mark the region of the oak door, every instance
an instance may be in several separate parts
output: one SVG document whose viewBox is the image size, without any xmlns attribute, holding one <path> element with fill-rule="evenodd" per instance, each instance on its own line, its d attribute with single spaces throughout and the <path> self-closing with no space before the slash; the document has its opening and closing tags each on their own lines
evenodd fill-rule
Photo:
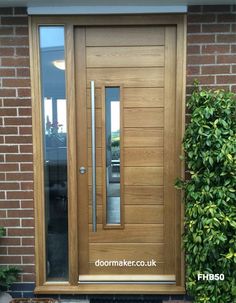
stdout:
<svg viewBox="0 0 236 303">
<path fill-rule="evenodd" d="M 75 49 L 77 117 L 77 129 L 78 163 L 81 168 L 78 174 L 79 281 L 175 281 L 175 231 L 176 227 L 175 216 L 175 202 L 176 196 L 174 184 L 177 175 L 175 166 L 178 158 L 175 147 L 176 123 L 175 113 L 176 69 L 176 26 L 94 26 L 89 27 L 77 27 L 75 31 Z M 95 91 L 95 119 L 96 147 L 92 143 L 92 134 L 91 81 L 94 81 Z M 94 150 L 96 154 L 96 222 L 93 221 L 93 161 Z M 92 231 L 95 224 L 97 231 Z"/>
</svg>

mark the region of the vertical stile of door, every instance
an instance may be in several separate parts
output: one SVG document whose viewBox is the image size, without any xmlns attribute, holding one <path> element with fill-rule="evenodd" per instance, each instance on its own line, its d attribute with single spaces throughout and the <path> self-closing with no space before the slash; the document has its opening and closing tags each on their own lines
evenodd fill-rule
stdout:
<svg viewBox="0 0 236 303">
<path fill-rule="evenodd" d="M 175 155 L 176 151 L 175 142 L 175 109 L 176 85 L 175 81 L 176 73 L 176 26 L 167 26 L 165 29 L 165 72 L 164 105 L 165 106 L 164 113 L 164 223 L 164 233 L 165 245 L 164 249 L 165 263 L 165 267 L 164 274 L 171 274 L 176 265 L 175 262 L 175 243 L 176 221 L 175 217 L 176 209 L 175 205 L 176 201 L 174 184 L 176 176 L 176 167 Z"/>
<path fill-rule="evenodd" d="M 75 75 L 76 87 L 76 97 L 77 105 L 76 112 L 80 127 L 77 127 L 77 147 L 78 163 L 77 161 L 78 168 L 82 166 L 88 168 L 87 149 L 87 121 L 86 94 L 86 66 L 85 29 L 84 27 L 78 27 L 75 31 L 77 38 L 75 43 L 76 55 L 76 63 L 75 61 L 76 69 Z M 87 203 L 88 199 L 88 173 L 84 174 L 80 174 L 77 168 L 78 174 L 77 194 L 78 196 L 78 213 L 77 211 L 78 219 L 78 228 L 83 236 L 79 237 L 79 241 L 78 245 L 79 249 L 79 274 L 82 274 L 83 272 L 87 272 L 88 266 L 88 240 L 89 236 L 88 227 L 88 207 Z M 83 212 L 79 211 L 83 208 Z"/>
<path fill-rule="evenodd" d="M 185 111 L 186 81 L 186 33 L 187 21 L 185 15 L 184 18 L 179 20 L 177 24 L 177 35 L 178 39 L 177 48 L 177 56 L 178 60 L 176 61 L 177 65 L 177 69 L 181 77 L 177 75 L 176 90 L 176 145 L 177 155 L 183 155 L 182 140 L 183 140 L 185 125 Z M 185 281 L 184 252 L 181 248 L 181 236 L 184 231 L 184 225 L 183 220 L 177 220 L 176 243 L 176 281 L 176 285 L 184 285 Z M 176 214 L 177 218 L 184 218 L 184 204 L 182 203 L 183 199 L 183 192 L 178 191 L 176 194 L 177 197 L 176 202 Z M 177 165 L 177 169 L 178 177 L 184 179 L 185 171 L 184 162 L 179 159 L 176 159 Z"/>
<path fill-rule="evenodd" d="M 72 24 L 70 24 L 65 26 L 65 45 L 66 79 L 67 104 L 68 122 L 68 146 L 67 150 L 68 168 L 68 236 L 68 245 L 69 253 L 68 251 L 69 261 L 69 283 L 72 285 L 77 285 L 78 277 L 78 232 L 77 225 L 78 227 L 77 214 L 77 194 L 75 189 L 77 188 L 77 174 L 76 167 L 78 167 L 77 163 L 76 150 L 76 115 L 75 92 L 75 87 L 74 54 L 74 41 L 73 37 L 74 33 L 74 28 Z"/>
</svg>

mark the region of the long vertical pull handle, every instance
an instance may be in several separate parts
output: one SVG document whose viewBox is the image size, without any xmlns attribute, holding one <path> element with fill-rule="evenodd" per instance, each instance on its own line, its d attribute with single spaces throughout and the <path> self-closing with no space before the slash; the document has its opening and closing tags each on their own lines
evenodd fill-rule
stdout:
<svg viewBox="0 0 236 303">
<path fill-rule="evenodd" d="M 95 110 L 96 112 L 95 105 L 95 88 L 94 81 L 91 81 L 91 111 L 92 131 L 92 231 L 95 232 L 97 231 L 97 222 L 96 213 L 97 209 L 96 204 L 96 119 Z"/>
</svg>

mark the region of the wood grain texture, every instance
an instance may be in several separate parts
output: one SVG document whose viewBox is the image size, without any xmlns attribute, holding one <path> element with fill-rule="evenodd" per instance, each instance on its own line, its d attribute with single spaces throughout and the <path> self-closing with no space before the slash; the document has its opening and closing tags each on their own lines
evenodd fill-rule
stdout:
<svg viewBox="0 0 236 303">
<path fill-rule="evenodd" d="M 101 186 L 97 186 L 96 191 L 96 198 L 97 204 L 98 206 L 102 204 L 102 188 Z M 92 186 L 90 186 L 88 187 L 89 195 L 89 205 L 92 205 Z"/>
<path fill-rule="evenodd" d="M 158 223 L 156 224 L 164 223 L 163 220 L 163 206 L 161 205 L 154 206 L 152 205 L 126 205 L 125 208 L 125 223 L 128 224 L 152 224 Z"/>
<path fill-rule="evenodd" d="M 124 196 L 125 204 L 127 205 L 132 204 L 139 205 L 148 205 L 153 204 L 157 205 L 159 204 L 163 204 L 163 198 L 164 200 L 163 193 L 163 186 L 125 186 L 124 189 Z"/>
<path fill-rule="evenodd" d="M 96 234 L 92 232 L 92 226 L 90 223 L 89 228 L 90 231 L 89 236 L 89 242 L 92 243 L 149 243 L 147 242 L 154 243 L 163 243 L 163 224 L 126 224 L 125 229 L 118 230 L 114 229 L 103 229 L 103 226 L 100 224 L 97 225 L 97 230 Z"/>
<path fill-rule="evenodd" d="M 131 127 L 143 127 L 141 128 L 148 127 L 163 127 L 164 123 L 164 112 L 163 108 L 128 108 L 124 109 L 124 127 L 126 128 Z"/>
<path fill-rule="evenodd" d="M 29 32 L 30 54 L 30 66 L 32 94 L 32 123 L 33 141 L 34 181 L 37 185 L 34 189 L 34 201 L 35 209 L 34 207 L 35 223 L 35 250 L 36 286 L 43 285 L 46 280 L 46 270 L 45 266 L 46 258 L 45 247 L 46 243 L 45 230 L 45 212 L 44 199 L 45 195 L 44 182 L 44 170 L 43 172 L 44 163 L 42 131 L 42 117 L 41 102 L 42 98 L 41 94 L 40 71 L 40 61 L 39 48 L 39 38 L 37 34 L 37 26 L 31 17 L 29 17 Z"/>
<path fill-rule="evenodd" d="M 104 47 L 87 47 L 87 68 L 100 67 L 104 68 L 111 67 L 160 67 L 164 66 L 164 46 L 137 46 L 129 47 L 131 46 L 123 47 L 115 47 L 108 46 Z"/>
<path fill-rule="evenodd" d="M 97 147 L 96 150 L 96 165 L 99 167 L 103 166 L 102 165 L 102 149 L 99 147 Z M 88 148 L 88 166 L 91 167 L 92 165 L 92 149 L 90 148 Z"/>
<path fill-rule="evenodd" d="M 96 167 L 96 178 L 97 186 L 102 186 L 103 182 L 102 175 L 102 167 Z M 92 186 L 92 168 L 90 167 L 88 167 L 88 185 L 91 186 Z"/>
<path fill-rule="evenodd" d="M 156 243 L 155 244 L 145 243 L 140 244 L 138 243 L 124 243 L 122 246 L 118 243 L 110 244 L 112 243 L 106 244 L 108 243 L 99 244 L 92 243 L 90 246 L 90 259 L 92 262 L 100 259 L 105 260 L 122 260 L 124 259 L 128 260 L 132 260 L 147 261 L 153 259 L 159 262 L 163 262 L 164 258 L 163 254 L 164 250 L 164 245 Z M 112 255 L 112 259 L 111 258 Z"/>
<path fill-rule="evenodd" d="M 111 15 L 107 14 L 95 15 L 64 15 L 60 16 L 52 15 L 44 16 L 40 15 L 36 16 L 37 15 L 33 16 L 33 20 L 36 25 L 47 24 L 51 25 L 54 24 L 66 24 L 64 25 L 72 24 L 76 27 L 80 27 L 89 26 L 89 28 L 93 27 L 113 27 L 111 28 L 124 26 L 129 27 L 137 27 L 139 28 L 144 27 L 149 28 L 154 27 L 161 28 L 165 25 L 175 25 L 182 22 L 185 14 L 148 14 L 141 14 L 123 14 Z"/>
<path fill-rule="evenodd" d="M 162 88 L 125 88 L 124 91 L 124 108 L 133 107 L 133 108 L 142 107 L 163 107 L 164 103 L 164 89 Z"/>
<path fill-rule="evenodd" d="M 86 92 L 86 76 L 85 55 L 86 51 L 85 46 L 85 28 L 77 28 L 75 35 L 75 49 L 77 55 L 75 59 L 75 68 L 76 96 L 77 108 L 80 109 L 76 111 L 77 117 L 77 143 L 78 167 L 82 166 L 86 167 L 88 166 L 87 151 L 85 147 L 87 146 L 87 119 Z M 77 212 L 78 220 L 78 229 L 79 233 L 78 238 L 79 243 L 78 248 L 79 251 L 78 256 L 79 260 L 77 265 L 79 268 L 79 274 L 86 273 L 88 270 L 88 263 L 89 261 L 87 252 L 88 250 L 88 206 L 88 173 L 84 174 L 80 174 L 77 169 L 78 175 L 77 191 L 78 199 L 78 214 Z M 83 212 L 79 211 L 83 208 Z M 80 236 L 82 233 L 83 237 Z"/>
<path fill-rule="evenodd" d="M 156 167 L 161 166 L 163 167 L 163 148 L 149 147 L 138 148 L 134 147 L 135 148 L 125 148 L 124 151 L 124 166 L 128 167 L 137 166 L 135 167 L 142 166 L 148 166 Z"/>
<path fill-rule="evenodd" d="M 183 78 L 184 70 L 184 55 L 185 29 L 183 25 L 184 15 L 152 15 L 94 16 L 60 16 L 60 22 L 75 29 L 74 37 L 77 42 L 75 46 L 75 52 L 77 57 L 79 53 L 78 51 L 81 46 L 85 49 L 85 39 L 78 42 L 78 32 L 85 29 L 81 27 L 89 25 L 88 29 L 91 31 L 96 28 L 91 26 L 99 25 L 97 32 L 92 39 L 101 46 L 118 47 L 123 44 L 124 47 L 163 46 L 167 36 L 164 34 L 166 24 L 177 26 L 177 35 L 176 39 L 177 51 L 176 79 L 177 87 L 176 94 L 177 100 L 175 128 L 176 134 L 175 140 L 177 153 L 180 149 L 181 133 L 183 130 L 183 122 L 178 119 L 184 115 L 183 105 L 184 107 L 184 82 Z M 115 293 L 148 293 L 152 294 L 157 293 L 184 293 L 183 255 L 180 254 L 180 235 L 175 236 L 176 251 L 176 261 L 177 283 L 181 286 L 171 285 L 102 285 L 82 284 L 79 285 L 70 279 L 73 285 L 69 283 L 63 283 L 53 282 L 44 284 L 45 280 L 45 231 L 43 230 L 44 212 L 42 205 L 44 190 L 44 185 L 42 173 L 42 149 L 40 145 L 41 127 L 40 117 L 35 117 L 33 124 L 35 141 L 34 142 L 34 151 L 37 161 L 34 174 L 37 185 L 35 192 L 36 213 L 35 217 L 38 218 L 36 225 L 36 260 L 37 286 L 35 292 L 40 293 L 56 294 L 61 293 Z M 137 104 L 135 107 L 135 94 L 131 94 L 127 104 L 127 108 L 138 107 L 147 109 L 149 107 L 165 107 L 166 94 L 165 92 L 165 99 L 161 100 L 160 94 L 156 105 L 155 96 L 151 99 L 151 90 L 165 88 L 167 83 L 163 76 L 168 70 L 162 71 L 162 81 L 158 80 L 158 85 L 153 86 L 156 81 L 154 73 L 150 78 L 144 81 L 145 88 L 144 88 L 141 77 L 146 76 L 142 68 L 133 67 L 137 69 L 138 78 L 134 78 L 132 74 L 127 81 L 129 85 L 124 88 L 133 89 L 140 89 L 139 93 L 137 92 Z M 38 114 L 41 108 L 40 83 L 38 49 L 38 24 L 58 24 L 59 19 L 55 16 L 34 16 L 32 19 L 32 30 L 31 37 L 34 41 L 31 45 L 31 56 L 32 60 L 31 67 L 31 72 L 34 77 L 32 84 L 33 97 L 35 102 L 38 103 L 34 108 L 34 112 Z M 148 127 L 144 126 L 139 128 L 136 126 L 124 129 L 124 146 L 129 147 L 166 147 L 163 143 L 163 126 L 165 122 L 164 120 L 162 126 Z M 163 203 L 163 186 L 133 185 L 125 187 L 125 192 L 124 196 L 127 202 L 127 206 L 131 205 L 144 205 L 146 202 L 154 205 Z M 88 214 L 87 201 L 79 205 L 80 212 L 78 216 L 81 225 L 86 226 L 84 230 L 78 226 L 80 246 L 79 245 L 80 257 L 88 255 L 88 247 L 86 240 L 86 234 Z M 146 223 L 141 231 L 137 226 L 133 231 L 128 225 L 128 241 L 125 233 L 118 235 L 119 243 L 124 243 L 123 239 L 127 240 L 127 245 L 130 245 L 129 240 L 137 240 L 137 232 L 141 239 L 146 239 L 147 234 L 151 240 L 154 229 L 153 240 L 158 233 L 157 231 L 159 227 L 155 224 L 148 224 L 153 226 L 149 231 L 143 232 L 147 224 Z M 84 80 L 79 83 L 79 77 L 84 78 L 84 71 L 78 75 L 78 70 L 76 70 L 77 79 L 76 84 L 77 95 L 86 100 L 85 85 L 82 84 Z M 110 77 L 113 72 L 99 80 L 98 84 L 102 86 L 107 80 L 115 83 L 123 81 L 123 73 L 118 71 L 120 77 Z M 175 206 L 176 233 L 180 231 L 180 212 L 177 208 L 181 205 L 179 197 L 176 196 L 178 201 Z M 139 98 L 142 93 L 141 89 L 146 89 L 147 82 L 149 82 L 147 89 L 151 87 L 149 99 Z M 91 263 L 83 273 L 99 273 L 100 268 L 94 268 Z M 159 240 L 164 241 L 164 226 L 162 226 L 162 231 L 159 230 Z M 168 268 L 169 264 L 161 263 L 161 275 Z M 114 32 L 107 35 L 112 25 L 120 32 L 114 35 Z M 100 103 L 99 89 L 97 89 L 97 108 L 101 108 Z M 126 269 L 131 274 L 139 274 L 138 269 Z M 72 269 L 70 264 L 70 277 L 75 276 L 76 269 Z M 105 232 L 113 232 L 107 229 L 98 239 L 106 239 Z M 124 35 L 127 30 L 131 30 L 131 38 Z M 118 70 L 122 70 L 126 67 L 114 68 L 114 74 Z M 85 61 L 85 52 L 78 58 Z M 97 128 L 98 135 L 101 139 L 101 128 Z M 90 108 L 90 102 L 87 95 L 87 103 L 86 107 Z M 116 239 L 116 235 L 114 232 L 109 239 Z M 159 32 L 158 39 L 155 39 L 155 31 Z M 101 196 L 98 185 L 98 202 Z M 80 100 L 77 106 L 77 112 L 80 108 Z M 179 176 L 180 165 L 177 165 L 178 174 Z M 140 40 L 140 33 L 145 37 Z M 79 186 L 76 186 L 75 191 L 79 191 Z M 97 146 L 100 144 L 101 140 L 97 140 Z M 83 141 L 81 145 L 85 146 L 87 144 Z M 71 257 L 76 252 L 70 252 Z M 85 263 L 80 258 L 80 264 Z M 151 188 L 157 190 L 152 193 Z M 83 265 L 79 270 L 83 272 Z M 119 270 L 118 268 L 117 274 L 122 274 Z M 77 185 L 81 185 L 85 188 L 79 181 Z M 131 44 L 126 44 L 129 39 Z M 70 65 L 71 58 L 67 61 Z M 89 128 L 87 132 L 89 140 Z M 77 142 L 77 148 L 81 143 Z M 106 275 L 110 273 L 108 268 Z M 159 28 L 158 24 L 163 24 Z M 80 24 L 80 28 L 75 27 Z M 102 37 L 98 36 L 98 31 Z M 73 44 L 66 42 L 70 46 Z M 74 247 L 69 247 L 70 251 Z M 148 187 L 150 194 L 147 193 Z M 182 270 L 179 268 L 181 263 Z M 78 123 L 78 131 L 80 126 Z M 151 67 L 146 70 L 151 70 Z M 77 139 L 80 138 L 77 134 Z M 85 246 L 81 245 L 83 242 Z M 143 198 L 143 204 L 141 202 Z"/>
<path fill-rule="evenodd" d="M 78 207 L 77 192 L 74 190 L 77 186 L 77 171 L 73 168 L 77 167 L 77 149 L 76 142 L 75 138 L 77 134 L 76 129 L 76 112 L 75 89 L 75 81 L 74 42 L 74 38 L 73 25 L 66 26 L 66 52 L 67 56 L 66 77 L 67 99 L 67 114 L 69 118 L 68 121 L 68 146 L 67 150 L 68 172 L 68 201 L 71 201 L 68 204 L 68 220 L 70 223 L 68 226 L 68 235 L 69 233 L 68 247 L 70 247 L 69 252 L 69 281 L 72 285 L 76 285 L 78 277 L 78 266 L 74 266 L 78 263 L 78 227 L 77 205 Z"/>
<path fill-rule="evenodd" d="M 164 135 L 165 140 L 164 149 L 164 212 L 165 228 L 164 232 L 166 241 L 165 250 L 166 263 L 165 264 L 165 273 L 168 274 L 172 272 L 176 265 L 175 262 L 175 247 L 176 225 L 176 205 L 175 207 L 176 199 L 176 190 L 174 186 L 176 175 L 177 177 L 176 166 L 176 152 L 175 141 L 176 129 L 175 131 L 176 123 L 175 109 L 176 107 L 176 66 L 176 28 L 173 26 L 165 28 L 165 67 L 165 108 L 164 119 L 165 123 L 164 130 L 165 130 Z"/>
<path fill-rule="evenodd" d="M 102 107 L 101 104 L 101 90 L 100 88 L 96 88 L 95 91 L 95 106 L 96 108 L 100 108 Z M 90 88 L 87 88 L 87 108 L 91 108 L 91 92 Z"/>
<path fill-rule="evenodd" d="M 164 28 L 155 26 L 143 27 L 131 26 L 129 27 L 88 27 L 86 31 L 86 46 L 137 46 L 142 45 L 146 46 L 146 45 L 150 46 L 155 45 L 164 45 Z"/>
<path fill-rule="evenodd" d="M 124 172 L 124 184 L 127 185 L 163 185 L 163 167 L 125 167 Z"/>
<path fill-rule="evenodd" d="M 96 128 L 101 128 L 102 126 L 102 114 L 101 109 L 96 109 L 96 113 L 95 117 L 96 123 Z M 88 128 L 91 128 L 91 109 L 87 109 L 87 124 Z"/>
<path fill-rule="evenodd" d="M 98 224 L 102 224 L 103 222 L 103 205 L 97 205 L 96 211 L 97 210 L 96 214 L 97 222 Z M 89 205 L 89 223 L 92 224 L 92 205 Z"/>
<path fill-rule="evenodd" d="M 124 147 L 162 147 L 164 143 L 164 130 L 161 128 L 154 128 L 141 127 L 137 128 L 124 128 Z"/>
<path fill-rule="evenodd" d="M 164 68 L 160 67 L 155 67 L 151 68 L 94 68 L 87 69 L 87 83 L 89 84 L 91 80 L 96 79 L 96 86 L 101 87 L 104 83 L 108 82 L 112 85 L 117 85 L 117 82 L 121 84 L 125 87 L 163 87 L 164 83 L 164 77 L 163 79 L 164 72 Z"/>
<path fill-rule="evenodd" d="M 97 148 L 101 148 L 102 146 L 102 131 L 101 127 L 96 127 L 96 146 Z M 91 148 L 91 141 L 92 143 L 91 134 L 91 128 L 90 126 L 87 130 L 88 138 L 88 148 Z"/>
<path fill-rule="evenodd" d="M 112 271 L 114 275 L 140 275 L 162 275 L 164 271 L 164 262 L 159 262 L 157 263 L 157 267 L 113 267 Z M 99 267 L 95 266 L 95 262 L 90 262 L 89 267 L 90 265 L 90 274 L 96 275 L 96 274 L 100 275 L 104 275 L 105 274 L 109 275 L 111 271 L 109 267 Z"/>
<path fill-rule="evenodd" d="M 164 223 L 163 220 L 163 206 L 161 205 L 125 205 L 123 209 L 124 219 L 124 223 L 127 224 L 160 224 Z M 97 205 L 97 223 L 101 225 L 104 221 L 104 205 Z M 89 223 L 92 224 L 92 207 L 90 204 L 89 209 Z M 114 229 L 120 226 L 119 225 L 118 223 L 117 225 L 112 227 Z M 105 221 L 106 219 L 106 212 L 105 214 Z"/>
<path fill-rule="evenodd" d="M 186 82 L 186 65 L 187 23 L 186 15 L 182 20 L 177 23 L 177 58 L 178 58 L 176 67 L 178 75 L 182 75 L 176 78 L 176 84 L 177 88 L 176 93 L 176 153 L 179 155 L 184 154 L 182 143 L 184 135 L 185 127 L 185 116 Z M 184 251 L 181 243 L 182 239 L 182 235 L 184 232 L 184 204 L 182 203 L 183 199 L 183 192 L 178 191 L 176 194 L 176 218 L 178 218 L 176 221 L 176 241 L 175 245 L 176 249 L 176 264 L 180 264 L 176 268 L 176 285 L 180 286 L 185 284 L 185 280 Z M 185 174 L 185 170 L 184 161 L 182 161 L 178 158 L 176 165 L 177 170 L 177 174 L 182 180 Z"/>
</svg>

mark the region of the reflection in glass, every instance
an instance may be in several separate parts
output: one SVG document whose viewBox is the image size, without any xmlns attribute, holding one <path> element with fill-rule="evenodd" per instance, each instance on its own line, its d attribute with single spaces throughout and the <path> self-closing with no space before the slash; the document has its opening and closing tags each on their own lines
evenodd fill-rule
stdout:
<svg viewBox="0 0 236 303">
<path fill-rule="evenodd" d="M 107 195 L 106 199 L 107 207 L 106 206 L 107 212 L 107 224 L 120 224 L 120 87 L 105 87 L 105 93 L 106 109 L 105 107 L 106 117 L 106 191 Z"/>
<path fill-rule="evenodd" d="M 47 280 L 68 280 L 68 217 L 67 202 L 68 198 L 67 187 L 67 131 L 65 85 L 65 70 L 57 68 L 53 62 L 56 60 L 64 60 L 64 27 L 60 26 L 41 26 L 39 30 L 40 36 L 40 50 L 41 72 L 42 103 L 43 117 L 44 121 L 43 125 L 44 145 L 44 169 L 45 203 L 45 209 L 46 251 L 46 256 Z"/>
</svg>

